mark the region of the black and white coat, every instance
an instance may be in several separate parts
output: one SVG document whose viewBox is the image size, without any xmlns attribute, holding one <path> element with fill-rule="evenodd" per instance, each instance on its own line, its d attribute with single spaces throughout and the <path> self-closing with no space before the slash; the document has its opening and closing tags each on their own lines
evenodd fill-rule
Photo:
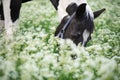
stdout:
<svg viewBox="0 0 120 80">
<path fill-rule="evenodd" d="M 77 3 L 75 4 L 79 5 L 83 3 L 86 3 L 87 5 L 86 6 L 86 10 L 89 15 L 90 13 L 91 19 L 94 19 L 94 17 L 93 13 L 91 9 L 87 3 L 87 1 L 85 0 L 58 0 L 58 6 L 55 6 L 58 12 L 59 21 L 63 21 L 62 20 L 65 16 L 69 15 L 67 11 L 66 13 L 66 8 L 72 3 Z M 90 33 L 89 32 L 85 30 L 83 34 L 83 39 L 84 37 L 83 41 L 84 39 L 83 45 L 86 44 L 84 42 L 86 42 L 88 37 L 89 37 Z"/>
<path fill-rule="evenodd" d="M 102 9 L 95 12 L 92 11 L 86 0 L 52 0 L 54 3 L 53 4 L 56 9 L 57 9 L 60 23 L 57 28 L 55 34 L 55 36 L 57 36 L 64 39 L 68 38 L 72 40 L 73 40 L 74 43 L 77 44 L 80 42 L 81 42 L 83 46 L 86 46 L 87 42 L 89 41 L 91 37 L 91 33 L 93 32 L 94 26 L 93 20 L 101 14 L 105 9 Z M 77 24 L 81 23 L 81 21 L 79 21 L 83 18 L 79 18 L 81 16 L 82 16 L 83 14 L 84 19 L 82 20 L 87 22 L 83 24 L 85 25 L 80 25 L 79 24 L 79 29 L 81 26 L 81 28 L 80 31 L 77 31 L 75 28 L 78 28 L 75 26 L 78 26 Z M 71 37 L 77 35 L 79 36 L 75 36 L 79 38 L 78 39 L 74 38 Z M 69 26 L 73 27 L 71 28 L 75 27 L 74 28 L 74 30 L 70 30 L 70 27 Z M 75 11 L 75 14 L 74 16 L 73 14 L 73 19 L 71 18 L 69 17 L 72 17 L 72 15 Z M 72 22 L 71 21 L 76 21 L 75 20 L 77 21 L 73 23 L 75 24 L 73 25 Z M 66 27 L 66 24 L 72 24 L 72 25 L 68 25 Z M 76 15 L 79 19 L 77 19 L 75 17 Z M 86 15 L 84 17 L 83 13 L 84 14 Z M 80 13 L 78 14 L 76 14 L 76 13 Z M 83 28 L 82 28 L 83 26 L 85 27 Z M 81 30 L 83 32 L 80 32 Z M 75 7 L 74 9 L 72 8 Z M 71 20 L 70 22 L 70 18 Z M 68 28 L 69 30 L 67 30 Z M 78 34 L 79 33 L 81 34 Z"/>
<path fill-rule="evenodd" d="M 13 33 L 14 28 L 12 27 L 16 25 L 19 18 L 20 10 L 22 2 L 23 3 L 28 1 L 32 1 L 30 0 L 0 0 L 0 28 L 4 26 L 5 28 L 6 39 L 12 39 Z"/>
</svg>

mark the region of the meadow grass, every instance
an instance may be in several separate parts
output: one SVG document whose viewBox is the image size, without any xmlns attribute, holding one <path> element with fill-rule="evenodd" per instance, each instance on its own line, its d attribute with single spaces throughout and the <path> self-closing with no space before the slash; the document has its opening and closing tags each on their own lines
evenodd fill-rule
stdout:
<svg viewBox="0 0 120 80">
<path fill-rule="evenodd" d="M 59 23 L 57 13 L 53 6 L 52 5 L 49 0 L 36 0 L 29 2 L 22 5 L 22 7 L 20 17 L 19 26 L 15 34 L 14 35 L 14 41 L 6 45 L 3 34 L 0 34 L 0 80 L 120 80 L 120 26 L 120 1 L 118 0 L 108 0 L 110 1 L 102 0 L 87 0 L 93 11 L 103 8 L 106 8 L 106 10 L 99 18 L 95 19 L 95 30 L 93 34 L 92 35 L 92 39 L 85 48 L 80 46 L 80 43 L 77 47 L 71 40 L 63 40 L 53 36 L 56 28 Z M 71 58 L 71 56 L 75 57 L 76 59 Z"/>
</svg>

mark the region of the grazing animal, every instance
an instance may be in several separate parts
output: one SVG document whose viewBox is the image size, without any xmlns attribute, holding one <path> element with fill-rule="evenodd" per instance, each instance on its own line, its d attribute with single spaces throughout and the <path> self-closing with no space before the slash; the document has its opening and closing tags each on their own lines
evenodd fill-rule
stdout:
<svg viewBox="0 0 120 80">
<path fill-rule="evenodd" d="M 81 42 L 84 47 L 88 44 L 87 43 L 91 38 L 91 34 L 93 33 L 94 27 L 94 22 L 93 20 L 97 17 L 103 12 L 106 10 L 104 8 L 100 10 L 93 12 L 87 3 L 87 1 L 85 0 L 59 0 L 59 1 L 55 3 L 59 4 L 57 5 L 58 6 L 54 5 L 55 7 L 58 11 L 59 18 L 61 22 L 58 26 L 55 33 L 55 36 L 57 36 L 64 39 L 70 39 L 77 45 Z"/>
<path fill-rule="evenodd" d="M 13 24 L 16 23 L 19 17 L 20 12 L 21 4 L 28 1 L 32 1 L 30 0 L 0 0 L 0 28 L 4 26 L 5 27 L 6 39 L 10 40 L 9 39 L 11 40 L 12 39 L 13 31 Z"/>
</svg>

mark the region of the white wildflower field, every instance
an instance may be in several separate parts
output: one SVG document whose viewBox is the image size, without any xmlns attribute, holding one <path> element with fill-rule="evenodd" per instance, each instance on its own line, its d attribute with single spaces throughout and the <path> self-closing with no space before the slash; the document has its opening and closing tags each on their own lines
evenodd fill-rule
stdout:
<svg viewBox="0 0 120 80">
<path fill-rule="evenodd" d="M 100 16 L 96 19 L 94 20 L 95 22 L 95 29 L 92 35 L 92 38 L 87 45 L 87 47 L 82 47 L 80 43 L 77 47 L 71 40 L 63 40 L 56 37 L 54 37 L 54 33 L 59 23 L 58 18 L 57 12 L 50 2 L 49 0 L 35 0 L 30 2 L 29 2 L 22 5 L 19 22 L 19 26 L 16 31 L 14 35 L 14 39 L 15 40 L 10 43 L 6 43 L 4 37 L 4 32 L 0 34 L 0 80 L 120 80 L 120 0 L 87 0 L 93 11 L 98 10 L 102 8 L 106 8 L 106 11 Z"/>
</svg>

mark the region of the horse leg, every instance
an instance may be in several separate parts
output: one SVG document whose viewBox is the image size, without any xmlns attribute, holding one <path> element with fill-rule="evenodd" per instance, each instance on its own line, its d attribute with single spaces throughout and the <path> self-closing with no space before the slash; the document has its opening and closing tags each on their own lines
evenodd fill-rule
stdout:
<svg viewBox="0 0 120 80">
<path fill-rule="evenodd" d="M 10 4 L 11 0 L 2 0 L 4 13 L 5 23 L 5 32 L 6 36 L 5 34 L 7 40 L 12 40 L 13 38 L 13 30 L 11 17 L 11 13 L 10 10 L 11 12 L 10 8 Z"/>
</svg>

